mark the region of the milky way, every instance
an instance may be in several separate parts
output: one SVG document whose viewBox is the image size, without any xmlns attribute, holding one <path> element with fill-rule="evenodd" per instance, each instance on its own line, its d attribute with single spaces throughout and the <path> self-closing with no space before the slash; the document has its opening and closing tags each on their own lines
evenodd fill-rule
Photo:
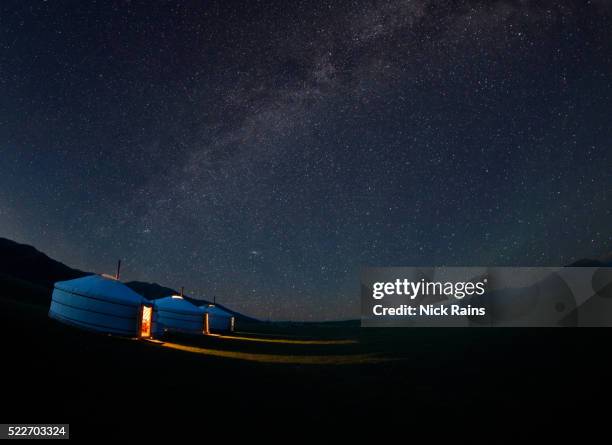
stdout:
<svg viewBox="0 0 612 445">
<path fill-rule="evenodd" d="M 357 2 L 111 2 L 67 4 L 56 2 L 2 2 L 0 19 L 0 235 L 32 244 L 69 265 L 99 272 L 112 271 L 116 258 L 124 259 L 125 278 L 158 282 L 218 301 L 258 317 L 276 319 L 338 319 L 358 316 L 358 268 L 369 265 L 559 265 L 612 250 L 612 124 L 612 7 L 610 2 L 449 2 L 391 1 Z"/>
</svg>

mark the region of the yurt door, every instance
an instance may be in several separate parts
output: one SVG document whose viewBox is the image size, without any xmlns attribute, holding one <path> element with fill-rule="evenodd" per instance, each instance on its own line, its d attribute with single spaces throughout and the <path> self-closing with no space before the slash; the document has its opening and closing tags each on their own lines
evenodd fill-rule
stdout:
<svg viewBox="0 0 612 445">
<path fill-rule="evenodd" d="M 151 331 L 153 308 L 150 306 L 142 305 L 141 308 L 141 313 L 139 327 L 139 338 L 151 338 Z"/>
<path fill-rule="evenodd" d="M 203 322 L 203 334 L 207 335 L 210 334 L 209 319 L 209 313 L 206 312 L 204 315 Z"/>
</svg>

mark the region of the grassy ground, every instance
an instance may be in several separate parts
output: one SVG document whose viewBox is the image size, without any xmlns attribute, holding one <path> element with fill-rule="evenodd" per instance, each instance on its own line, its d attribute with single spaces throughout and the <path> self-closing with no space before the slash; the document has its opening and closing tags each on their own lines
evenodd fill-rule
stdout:
<svg viewBox="0 0 612 445">
<path fill-rule="evenodd" d="M 244 326 L 231 338 L 213 337 L 195 340 L 179 336 L 168 338 L 166 344 L 124 339 L 80 331 L 48 319 L 45 306 L 0 297 L 0 324 L 2 328 L 3 413 L 9 421 L 46 422 L 70 422 L 74 432 L 91 432 L 94 424 L 151 425 L 157 430 L 180 424 L 182 430 L 211 425 L 233 425 L 236 433 L 267 434 L 281 424 L 297 433 L 326 425 L 354 430 L 384 421 L 411 424 L 416 418 L 443 416 L 454 417 L 468 413 L 472 420 L 495 418 L 516 422 L 512 415 L 537 416 L 571 403 L 608 402 L 610 393 L 607 383 L 610 371 L 608 360 L 611 334 L 606 329 L 362 329 L 350 323 L 293 326 L 282 325 Z"/>
</svg>

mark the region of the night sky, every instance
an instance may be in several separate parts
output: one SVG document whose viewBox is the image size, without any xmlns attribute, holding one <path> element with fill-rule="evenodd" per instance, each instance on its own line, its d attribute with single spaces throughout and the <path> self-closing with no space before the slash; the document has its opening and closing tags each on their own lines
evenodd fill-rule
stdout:
<svg viewBox="0 0 612 445">
<path fill-rule="evenodd" d="M 460 265 L 560 265 L 612 251 L 612 2 L 398 1 L 209 2 L 63 1 L 36 2 L 3 0 L 0 7 L 0 236 L 31 244 L 68 265 L 92 271 L 113 273 L 117 258 L 124 259 L 124 278 L 157 282 L 224 303 L 230 307 L 264 319 L 320 320 L 359 317 L 359 266 Z"/>
</svg>

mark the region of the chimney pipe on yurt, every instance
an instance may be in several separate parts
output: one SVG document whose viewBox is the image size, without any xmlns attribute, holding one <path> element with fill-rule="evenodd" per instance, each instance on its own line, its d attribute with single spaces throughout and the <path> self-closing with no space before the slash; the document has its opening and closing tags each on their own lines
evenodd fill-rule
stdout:
<svg viewBox="0 0 612 445">
<path fill-rule="evenodd" d="M 120 276 L 121 263 L 121 259 L 119 259 L 117 264 L 117 268 L 115 278 L 117 280 L 119 280 Z"/>
</svg>

